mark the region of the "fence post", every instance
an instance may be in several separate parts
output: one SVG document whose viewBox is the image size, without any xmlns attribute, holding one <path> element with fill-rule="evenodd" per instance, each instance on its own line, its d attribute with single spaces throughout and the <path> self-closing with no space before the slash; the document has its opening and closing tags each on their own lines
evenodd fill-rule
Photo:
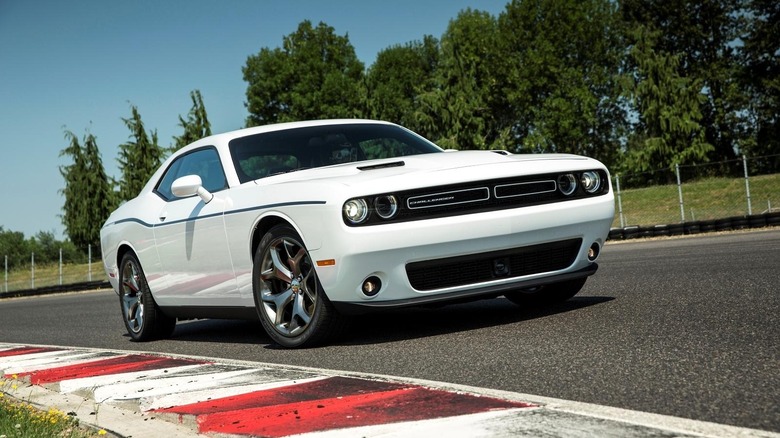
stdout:
<svg viewBox="0 0 780 438">
<path fill-rule="evenodd" d="M 748 211 L 748 215 L 752 215 L 752 210 L 750 190 L 749 183 L 749 177 L 747 165 L 746 157 L 743 153 L 743 165 L 745 181 L 747 201 Z"/>
<path fill-rule="evenodd" d="M 91 249 L 91 245 L 92 244 L 88 245 L 88 281 L 92 282 L 92 275 L 91 263 L 92 254 Z"/>
<path fill-rule="evenodd" d="M 61 287 L 62 283 L 63 275 L 63 271 L 62 248 L 60 248 L 59 251 L 59 284 Z"/>
<path fill-rule="evenodd" d="M 35 289 L 35 261 L 34 252 L 32 252 L 31 255 L 31 289 Z"/>
<path fill-rule="evenodd" d="M 685 221 L 685 217 L 684 206 L 680 175 L 679 170 L 679 164 L 675 164 L 675 171 L 676 175 L 679 198 L 681 218 L 681 222 L 684 223 Z"/>
<path fill-rule="evenodd" d="M 5 288 L 5 292 L 8 292 L 8 257 L 6 254 L 4 258 L 5 260 L 4 267 L 5 267 L 4 271 L 5 273 L 4 284 Z"/>
<path fill-rule="evenodd" d="M 620 188 L 619 175 L 615 175 L 616 186 L 617 194 L 618 206 L 620 225 L 621 228 L 625 228 L 625 224 L 622 206 L 621 190 Z"/>
</svg>

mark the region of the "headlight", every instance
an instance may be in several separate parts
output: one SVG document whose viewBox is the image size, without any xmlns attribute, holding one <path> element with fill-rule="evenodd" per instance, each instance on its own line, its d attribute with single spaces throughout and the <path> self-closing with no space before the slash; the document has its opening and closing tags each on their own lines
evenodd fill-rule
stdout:
<svg viewBox="0 0 780 438">
<path fill-rule="evenodd" d="M 585 191 L 591 194 L 596 193 L 601 187 L 601 178 L 598 172 L 594 171 L 587 171 L 582 173 L 580 181 Z"/>
<path fill-rule="evenodd" d="M 577 180 L 573 174 L 565 174 L 558 177 L 557 182 L 558 188 L 563 195 L 567 196 L 572 195 L 575 191 L 577 187 Z"/>
<path fill-rule="evenodd" d="M 347 221 L 353 224 L 358 224 L 363 222 L 367 219 L 369 211 L 366 201 L 363 199 L 358 198 L 349 200 L 344 204 L 343 213 Z"/>
<path fill-rule="evenodd" d="M 389 219 L 393 217 L 397 213 L 398 209 L 398 203 L 396 197 L 392 195 L 382 195 L 384 196 L 379 196 L 374 199 L 374 208 L 378 216 L 384 219 Z"/>
</svg>

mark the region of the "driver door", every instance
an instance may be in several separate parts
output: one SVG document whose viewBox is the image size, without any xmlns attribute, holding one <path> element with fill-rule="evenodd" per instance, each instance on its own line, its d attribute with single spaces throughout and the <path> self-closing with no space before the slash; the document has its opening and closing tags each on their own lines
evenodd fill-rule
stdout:
<svg viewBox="0 0 780 438">
<path fill-rule="evenodd" d="M 225 232 L 223 215 L 226 203 L 227 187 L 225 175 L 216 148 L 206 147 L 182 156 L 172 163 L 155 191 L 166 201 L 159 213 L 154 228 L 155 245 L 158 251 L 162 267 L 162 277 L 155 282 L 159 285 L 154 294 L 159 305 L 194 306 L 227 306 L 238 305 L 240 301 Z M 203 186 L 215 196 L 207 203 L 199 196 L 178 198 L 172 194 L 171 186 L 176 179 L 188 175 L 199 175 Z"/>
</svg>

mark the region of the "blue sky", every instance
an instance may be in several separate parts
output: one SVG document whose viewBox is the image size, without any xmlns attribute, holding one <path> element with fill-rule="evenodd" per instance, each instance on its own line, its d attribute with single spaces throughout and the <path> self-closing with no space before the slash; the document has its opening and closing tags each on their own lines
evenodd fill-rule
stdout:
<svg viewBox="0 0 780 438">
<path fill-rule="evenodd" d="M 0 224 L 5 230 L 22 231 L 28 238 L 43 230 L 53 232 L 57 238 L 65 238 L 60 216 L 64 200 L 59 193 L 64 184 L 58 168 L 69 161 L 58 154 L 66 145 L 64 129 L 72 131 L 81 139 L 87 131 L 95 135 L 108 175 L 120 177 L 116 162 L 118 145 L 128 140 L 129 132 L 120 119 L 130 117 L 130 104 L 137 106 L 147 129 L 157 129 L 161 145 L 168 146 L 179 132 L 178 115 L 186 116 L 191 106 L 190 90 L 201 89 L 213 133 L 242 128 L 247 114 L 244 106 L 246 85 L 240 72 L 248 57 L 264 47 L 275 48 L 304 20 L 331 25 L 339 35 L 347 35 L 360 60 L 369 68 L 380 50 L 431 35 L 440 39 L 450 20 L 465 8 L 483 10 L 497 16 L 509 0 L 474 0 L 320 1 L 244 0 L 210 1 L 195 0 L 137 1 L 85 0 L 0 0 Z"/>
</svg>

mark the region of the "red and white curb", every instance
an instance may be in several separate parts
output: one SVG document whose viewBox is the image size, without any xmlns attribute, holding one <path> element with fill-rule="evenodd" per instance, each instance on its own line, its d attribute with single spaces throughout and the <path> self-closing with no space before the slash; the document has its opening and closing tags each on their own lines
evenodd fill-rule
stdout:
<svg viewBox="0 0 780 438">
<path fill-rule="evenodd" d="M 521 394 L 382 376 L 353 374 L 288 366 L 143 353 L 0 343 L 0 391 L 44 408 L 54 407 L 119 436 L 145 437 L 149 436 L 184 437 L 203 435 L 216 436 L 403 437 L 445 434 L 449 437 L 506 437 L 529 436 L 566 437 L 604 436 L 625 437 L 780 437 L 776 433 Z"/>
</svg>

